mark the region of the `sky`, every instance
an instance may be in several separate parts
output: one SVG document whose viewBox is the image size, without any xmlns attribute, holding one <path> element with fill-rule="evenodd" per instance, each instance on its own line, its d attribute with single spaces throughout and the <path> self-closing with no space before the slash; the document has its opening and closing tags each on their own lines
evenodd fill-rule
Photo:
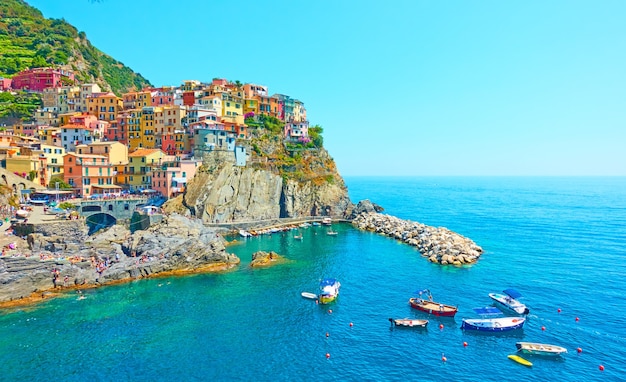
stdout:
<svg viewBox="0 0 626 382">
<path fill-rule="evenodd" d="M 209 82 L 216 77 L 268 86 L 269 92 L 287 94 L 304 102 L 310 123 L 323 126 L 324 143 L 343 176 L 626 176 L 626 1 L 529 0 L 523 1 L 398 0 L 385 2 L 366 0 L 265 1 L 195 0 L 25 0 L 49 18 L 63 18 L 85 33 L 94 46 L 145 76 L 154 86 L 175 85 L 191 79 Z"/>
</svg>

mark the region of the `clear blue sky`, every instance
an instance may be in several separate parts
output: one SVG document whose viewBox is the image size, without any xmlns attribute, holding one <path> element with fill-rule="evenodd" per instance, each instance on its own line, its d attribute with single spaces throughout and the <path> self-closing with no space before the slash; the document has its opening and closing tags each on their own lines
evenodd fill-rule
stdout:
<svg viewBox="0 0 626 382">
<path fill-rule="evenodd" d="M 146 77 L 155 85 L 178 85 L 187 78 L 208 81 L 215 77 L 267 85 L 271 93 L 285 93 L 304 102 L 311 123 L 323 126 L 325 143 L 343 175 L 626 175 L 626 1 L 500 1 L 464 1 L 412 0 L 387 2 L 363 0 L 355 1 L 317 0 L 313 1 L 139 0 L 27 0 L 47 17 L 64 18 L 84 32 L 94 45 Z"/>
</svg>

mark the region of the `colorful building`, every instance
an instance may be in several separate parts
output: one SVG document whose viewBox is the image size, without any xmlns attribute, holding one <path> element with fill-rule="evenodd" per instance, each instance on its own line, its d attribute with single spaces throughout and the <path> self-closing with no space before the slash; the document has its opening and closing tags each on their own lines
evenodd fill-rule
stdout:
<svg viewBox="0 0 626 382">
<path fill-rule="evenodd" d="M 75 82 L 74 73 L 65 70 L 53 68 L 32 68 L 20 72 L 13 77 L 11 87 L 16 90 L 26 90 L 42 92 L 45 88 L 60 87 L 69 82 Z"/>
<path fill-rule="evenodd" d="M 129 162 L 125 170 L 124 179 L 124 183 L 128 186 L 131 191 L 141 191 L 151 189 L 152 183 L 151 173 L 155 167 L 160 167 L 166 155 L 164 152 L 158 149 L 139 149 L 129 154 Z"/>
<path fill-rule="evenodd" d="M 115 168 L 109 162 L 107 157 L 102 155 L 78 154 L 74 152 L 68 152 L 64 157 L 63 163 L 64 169 L 64 182 L 72 186 L 75 192 L 78 196 L 87 197 L 94 194 L 107 194 L 119 191 L 121 187 L 115 185 L 114 181 L 115 177 Z"/>
<path fill-rule="evenodd" d="M 194 177 L 198 167 L 201 165 L 201 162 L 196 160 L 179 160 L 181 161 L 165 162 L 160 168 L 153 170 L 151 175 L 152 181 L 151 189 L 155 190 L 165 197 L 170 198 L 174 197 L 184 192 L 187 182 Z"/>
<path fill-rule="evenodd" d="M 97 93 L 87 98 L 87 105 L 88 113 L 95 116 L 99 119 L 105 121 L 115 121 L 118 115 L 123 109 L 123 103 L 122 99 L 111 92 L 105 93 Z"/>
</svg>

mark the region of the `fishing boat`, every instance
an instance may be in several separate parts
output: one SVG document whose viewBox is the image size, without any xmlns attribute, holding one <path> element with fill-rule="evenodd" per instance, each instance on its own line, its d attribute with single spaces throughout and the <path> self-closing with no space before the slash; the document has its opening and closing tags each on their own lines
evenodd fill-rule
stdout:
<svg viewBox="0 0 626 382">
<path fill-rule="evenodd" d="M 239 230 L 239 235 L 242 237 L 251 237 L 252 235 L 252 234 L 244 230 Z"/>
<path fill-rule="evenodd" d="M 424 328 L 428 325 L 428 320 L 422 319 L 411 319 L 407 318 L 399 319 L 389 318 L 389 320 L 394 326 L 405 327 L 413 327 Z"/>
<path fill-rule="evenodd" d="M 532 363 L 529 361 L 517 355 L 508 355 L 508 358 L 516 362 L 526 366 L 532 366 Z"/>
<path fill-rule="evenodd" d="M 557 356 L 567 352 L 567 349 L 563 347 L 554 345 L 537 343 L 523 342 L 517 342 L 516 345 L 518 352 L 535 355 L 553 356 Z"/>
<path fill-rule="evenodd" d="M 522 297 L 521 293 L 513 289 L 505 289 L 502 294 L 498 293 L 490 293 L 489 296 L 494 302 L 494 305 L 506 313 L 511 312 L 521 315 L 525 315 L 529 314 L 529 310 L 526 305 L 522 303 L 517 300 L 518 298 Z"/>
<path fill-rule="evenodd" d="M 337 298 L 341 284 L 334 278 L 328 278 L 324 279 L 320 282 L 320 289 L 321 291 L 319 297 L 319 302 L 322 304 L 327 304 L 333 302 Z"/>
<path fill-rule="evenodd" d="M 446 317 L 454 317 L 458 310 L 459 309 L 455 306 L 448 305 L 433 301 L 432 295 L 428 289 L 423 290 L 418 292 L 418 297 L 410 298 L 409 302 L 412 308 L 419 310 L 423 312 L 437 316 Z M 422 298 L 423 294 L 426 294 L 427 298 L 426 299 Z"/>
<path fill-rule="evenodd" d="M 510 331 L 522 328 L 526 319 L 523 317 L 498 317 L 494 318 L 462 319 L 461 329 L 466 330 L 472 330 L 488 332 L 501 332 Z M 473 310 L 482 316 L 493 315 L 498 315 L 502 313 L 498 309 L 491 307 L 487 307 L 485 308 L 476 308 Z"/>
<path fill-rule="evenodd" d="M 332 223 L 332 219 L 330 217 L 326 217 L 322 219 L 322 225 L 331 225 Z"/>
</svg>

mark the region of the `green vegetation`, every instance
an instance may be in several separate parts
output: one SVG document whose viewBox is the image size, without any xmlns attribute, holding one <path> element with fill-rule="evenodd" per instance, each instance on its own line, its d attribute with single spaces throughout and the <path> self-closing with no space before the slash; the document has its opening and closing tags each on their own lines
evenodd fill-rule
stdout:
<svg viewBox="0 0 626 382">
<path fill-rule="evenodd" d="M 72 189 L 72 186 L 64 182 L 63 179 L 56 176 L 52 176 L 49 182 L 49 184 L 52 186 L 56 186 L 57 181 L 59 184 L 59 189 Z"/>
<path fill-rule="evenodd" d="M 0 92 L 0 119 L 8 119 L 18 121 L 27 122 L 32 120 L 32 116 L 36 109 L 42 107 L 42 102 L 40 94 L 34 93 L 29 93 L 20 91 L 13 95 L 12 93 L 4 92 Z"/>
<path fill-rule="evenodd" d="M 62 19 L 45 19 L 40 11 L 30 6 L 22 0 L 3 0 L 0 4 L 0 77 L 11 77 L 18 72 L 27 68 L 51 66 L 58 66 L 74 72 L 77 80 L 85 83 L 96 82 L 104 89 L 110 89 L 119 95 L 125 92 L 140 89 L 151 84 L 144 77 L 92 46 L 84 32 L 80 32 L 74 27 Z"/>
</svg>

